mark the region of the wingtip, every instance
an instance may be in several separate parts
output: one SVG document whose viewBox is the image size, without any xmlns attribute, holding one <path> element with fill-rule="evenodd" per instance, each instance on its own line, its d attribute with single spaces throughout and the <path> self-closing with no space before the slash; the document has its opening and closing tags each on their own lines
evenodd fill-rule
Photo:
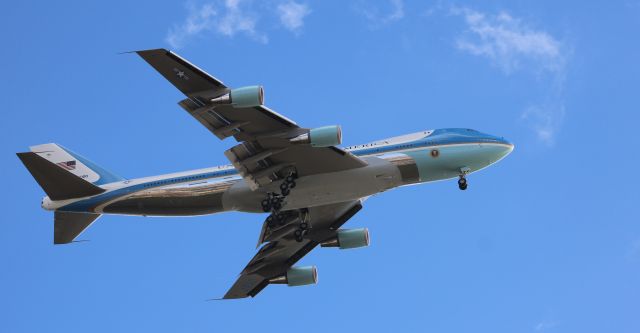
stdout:
<svg viewBox="0 0 640 333">
<path fill-rule="evenodd" d="M 135 50 L 127 51 L 116 53 L 119 55 L 126 54 L 130 54 L 135 53 L 139 55 L 144 54 L 142 53 L 161 52 L 171 52 L 167 49 L 163 48 L 158 48 L 156 49 Z"/>
<path fill-rule="evenodd" d="M 204 300 L 208 302 L 211 301 L 220 301 L 225 299 L 223 298 L 213 298 L 209 299 Z"/>
<path fill-rule="evenodd" d="M 237 299 L 241 299 L 243 298 L 238 298 L 228 297 L 224 296 L 224 297 L 217 298 L 213 298 L 205 300 L 205 301 L 209 302 L 210 301 L 225 301 Z"/>
</svg>

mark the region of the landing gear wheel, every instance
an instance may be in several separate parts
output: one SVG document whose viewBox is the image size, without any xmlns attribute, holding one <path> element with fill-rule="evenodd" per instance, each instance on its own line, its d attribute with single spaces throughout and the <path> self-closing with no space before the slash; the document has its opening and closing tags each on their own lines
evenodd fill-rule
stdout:
<svg viewBox="0 0 640 333">
<path fill-rule="evenodd" d="M 308 223 L 304 222 L 300 223 L 300 226 L 299 226 L 301 230 L 307 230 L 309 226 L 308 227 Z"/>
<path fill-rule="evenodd" d="M 290 175 L 286 177 L 285 180 L 287 183 L 291 183 L 294 182 L 296 177 L 293 176 L 295 175 Z"/>
<path fill-rule="evenodd" d="M 288 187 L 282 190 L 282 195 L 284 196 L 288 196 L 290 193 L 290 191 Z"/>
<path fill-rule="evenodd" d="M 460 190 L 466 190 L 468 185 L 467 182 L 466 178 L 462 177 L 458 180 L 458 185 Z"/>
<path fill-rule="evenodd" d="M 292 189 L 296 187 L 296 183 L 295 181 L 291 181 L 290 183 L 289 181 L 289 188 Z"/>
<path fill-rule="evenodd" d="M 270 211 L 271 209 L 270 201 L 267 199 L 263 199 L 261 203 L 263 211 L 266 212 Z"/>
<path fill-rule="evenodd" d="M 282 204 L 283 198 L 281 197 L 273 196 L 270 201 L 272 207 L 275 211 L 279 211 L 282 206 Z"/>
<path fill-rule="evenodd" d="M 281 191 L 282 191 L 283 195 L 286 195 L 283 193 L 289 189 L 289 184 L 288 182 L 284 182 L 279 186 Z"/>
<path fill-rule="evenodd" d="M 276 221 L 273 215 L 269 215 L 266 220 L 268 226 L 271 228 L 275 227 L 276 223 Z"/>
<path fill-rule="evenodd" d="M 304 239 L 304 235 L 306 235 L 306 230 L 297 229 L 294 233 L 296 241 L 298 242 L 302 242 Z"/>
</svg>

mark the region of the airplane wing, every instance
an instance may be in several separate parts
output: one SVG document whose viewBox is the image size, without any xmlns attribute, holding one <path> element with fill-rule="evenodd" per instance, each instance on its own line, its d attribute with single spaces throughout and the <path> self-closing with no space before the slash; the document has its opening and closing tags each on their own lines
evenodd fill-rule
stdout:
<svg viewBox="0 0 640 333">
<path fill-rule="evenodd" d="M 253 297 L 271 283 L 281 283 L 288 270 L 299 260 L 321 243 L 336 237 L 339 228 L 362 208 L 361 200 L 313 207 L 289 214 L 296 214 L 310 224 L 309 232 L 301 242 L 296 241 L 294 233 L 298 226 L 298 220 L 294 219 L 287 224 L 272 232 L 264 233 L 265 226 L 258 242 L 267 241 L 240 274 L 239 277 L 223 298 L 229 299 Z"/>
<path fill-rule="evenodd" d="M 293 170 L 300 176 L 339 171 L 366 166 L 365 162 L 352 154 L 334 146 L 324 147 L 314 147 L 304 144 L 293 144 L 290 139 L 302 135 L 308 134 L 310 130 L 300 127 L 291 120 L 262 105 L 248 107 L 226 104 L 215 104 L 213 100 L 233 91 L 220 81 L 174 53 L 164 49 L 155 49 L 136 52 L 188 98 L 177 103 L 220 140 L 232 136 L 241 143 L 228 150 L 225 154 L 251 187 L 254 190 L 284 177 Z"/>
</svg>

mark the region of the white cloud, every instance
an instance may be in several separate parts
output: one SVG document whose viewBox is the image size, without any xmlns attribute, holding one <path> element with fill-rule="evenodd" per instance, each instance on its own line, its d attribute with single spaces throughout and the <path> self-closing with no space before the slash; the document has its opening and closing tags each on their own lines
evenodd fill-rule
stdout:
<svg viewBox="0 0 640 333">
<path fill-rule="evenodd" d="M 265 44 L 269 41 L 267 34 L 258 30 L 257 25 L 260 18 L 259 13 L 277 14 L 280 23 L 288 30 L 297 34 L 304 24 L 304 18 L 310 14 L 311 10 L 307 4 L 298 3 L 294 0 L 276 0 L 277 5 L 275 13 L 271 8 L 274 2 L 246 0 L 214 0 L 198 6 L 191 2 L 187 2 L 188 15 L 182 24 L 177 24 L 170 28 L 165 38 L 166 42 L 173 48 L 181 48 L 190 40 L 207 33 L 232 38 L 238 35 L 243 35 L 255 41 Z M 257 11 L 252 9 L 257 7 Z"/>
<path fill-rule="evenodd" d="M 232 37 L 237 33 L 243 33 L 252 38 L 262 43 L 267 43 L 268 39 L 265 34 L 257 32 L 255 28 L 257 20 L 257 16 L 247 10 L 243 10 L 240 5 L 242 1 L 238 0 L 226 0 L 225 2 L 226 14 L 221 18 L 216 27 L 216 30 L 223 35 L 230 37 Z"/>
<path fill-rule="evenodd" d="M 304 18 L 311 13 L 311 11 L 308 6 L 308 5 L 295 2 L 296 1 L 289 1 L 279 4 L 277 7 L 278 14 L 281 22 L 284 27 L 291 31 L 295 33 L 299 32 L 304 23 Z"/>
<path fill-rule="evenodd" d="M 535 105 L 527 107 L 521 114 L 520 119 L 526 123 L 534 132 L 538 140 L 549 146 L 553 146 L 555 142 L 555 138 L 557 133 L 560 129 L 565 116 L 565 108 L 563 102 L 558 102 L 541 105 Z"/>
<path fill-rule="evenodd" d="M 206 4 L 199 8 L 196 8 L 192 6 L 189 6 L 189 14 L 182 25 L 170 28 L 165 40 L 172 48 L 179 48 L 183 46 L 187 38 L 200 33 L 205 30 L 210 30 L 213 25 L 213 19 L 217 16 L 217 12 L 211 4 Z"/>
<path fill-rule="evenodd" d="M 456 38 L 456 47 L 460 50 L 470 54 L 488 59 L 491 63 L 499 68 L 507 75 L 519 70 L 536 74 L 539 80 L 543 81 L 548 92 L 543 99 L 553 101 L 527 107 L 520 113 L 520 120 L 528 126 L 535 134 L 538 140 L 548 146 L 552 146 L 565 118 L 565 108 L 563 99 L 564 83 L 568 53 L 568 47 L 552 35 L 542 30 L 532 28 L 521 20 L 506 12 L 501 12 L 495 15 L 487 14 L 467 8 L 456 7 L 451 10 L 452 15 L 462 16 L 466 24 L 466 31 Z"/>
<path fill-rule="evenodd" d="M 379 7 L 374 6 L 369 2 L 361 2 L 355 7 L 356 11 L 366 18 L 369 22 L 372 28 L 383 26 L 401 19 L 405 16 L 403 0 L 389 0 L 389 10 L 381 11 Z"/>
<path fill-rule="evenodd" d="M 243 34 L 261 43 L 267 43 L 268 41 L 266 34 L 256 31 L 256 24 L 258 20 L 258 16 L 243 6 L 248 1 L 234 0 L 227 0 L 222 3 L 209 3 L 198 6 L 191 4 L 187 6 L 189 13 L 184 22 L 180 25 L 176 25 L 169 29 L 168 33 L 165 40 L 172 48 L 180 48 L 190 39 L 204 32 L 212 32 L 229 37 L 233 37 L 237 34 Z"/>
<path fill-rule="evenodd" d="M 553 72 L 560 72 L 564 70 L 565 60 L 562 43 L 545 31 L 535 30 L 527 26 L 520 20 L 505 12 L 501 12 L 497 15 L 489 15 L 466 8 L 455 8 L 451 11 L 456 15 L 462 15 L 467 25 L 467 32 L 456 40 L 456 44 L 459 49 L 478 56 L 486 57 L 508 74 L 519 68 L 523 63 L 545 70 Z"/>
</svg>

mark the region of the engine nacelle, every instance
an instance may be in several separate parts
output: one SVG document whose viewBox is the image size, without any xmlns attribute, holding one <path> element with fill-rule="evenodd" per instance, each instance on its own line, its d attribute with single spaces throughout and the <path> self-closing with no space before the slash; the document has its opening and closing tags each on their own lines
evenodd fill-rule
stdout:
<svg viewBox="0 0 640 333">
<path fill-rule="evenodd" d="M 212 98 L 210 102 L 213 104 L 229 104 L 235 107 L 242 108 L 249 107 L 253 107 L 263 105 L 264 99 L 264 90 L 262 86 L 249 86 L 247 87 L 233 89 L 228 93 L 213 99 Z"/>
<path fill-rule="evenodd" d="M 309 144 L 314 147 L 326 147 L 335 146 L 341 144 L 342 140 L 342 136 L 341 127 L 338 125 L 332 125 L 312 129 L 305 133 L 297 136 L 297 137 L 290 139 L 290 142 L 294 144 Z"/>
<path fill-rule="evenodd" d="M 304 267 L 293 267 L 288 270 L 286 274 L 287 282 L 288 286 L 298 286 L 305 285 L 316 284 L 318 279 L 317 274 L 317 268 L 314 266 L 306 266 Z"/>
<path fill-rule="evenodd" d="M 304 267 L 292 267 L 287 271 L 285 275 L 274 278 L 268 281 L 269 283 L 276 284 L 286 284 L 289 286 L 300 286 L 305 285 L 316 284 L 318 279 L 317 276 L 317 270 L 315 266 L 306 266 Z"/>
<path fill-rule="evenodd" d="M 346 249 L 364 247 L 368 246 L 370 242 L 369 233 L 367 228 L 362 228 L 358 229 L 339 229 L 335 238 L 324 242 L 320 245 L 323 247 L 338 247 L 341 249 Z"/>
</svg>

